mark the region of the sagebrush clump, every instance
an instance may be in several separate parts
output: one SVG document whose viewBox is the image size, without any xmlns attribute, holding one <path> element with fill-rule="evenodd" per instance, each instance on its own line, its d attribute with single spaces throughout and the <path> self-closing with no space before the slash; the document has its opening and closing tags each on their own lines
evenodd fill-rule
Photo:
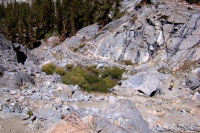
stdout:
<svg viewBox="0 0 200 133">
<path fill-rule="evenodd" d="M 42 71 L 46 73 L 48 75 L 52 75 L 54 72 L 56 68 L 54 64 L 53 63 L 49 63 L 47 64 L 42 66 Z"/>
<path fill-rule="evenodd" d="M 59 67 L 55 69 L 55 72 L 60 75 L 63 76 L 64 76 L 66 72 L 65 71 L 63 68 Z"/>
</svg>

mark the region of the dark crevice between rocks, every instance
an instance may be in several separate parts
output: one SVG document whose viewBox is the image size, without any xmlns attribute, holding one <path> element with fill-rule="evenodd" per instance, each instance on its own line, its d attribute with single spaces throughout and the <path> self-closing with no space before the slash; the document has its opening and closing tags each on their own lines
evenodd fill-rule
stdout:
<svg viewBox="0 0 200 133">
<path fill-rule="evenodd" d="M 139 90 L 137 91 L 139 92 L 146 95 L 143 91 Z"/>
<path fill-rule="evenodd" d="M 162 95 L 161 89 L 157 89 L 151 93 L 150 96 L 151 97 L 158 95 Z"/>
<path fill-rule="evenodd" d="M 155 26 L 151 20 L 147 18 L 146 21 L 149 25 Z"/>
<path fill-rule="evenodd" d="M 41 45 L 41 41 L 35 41 L 33 44 L 33 48 L 37 48 Z"/>
</svg>

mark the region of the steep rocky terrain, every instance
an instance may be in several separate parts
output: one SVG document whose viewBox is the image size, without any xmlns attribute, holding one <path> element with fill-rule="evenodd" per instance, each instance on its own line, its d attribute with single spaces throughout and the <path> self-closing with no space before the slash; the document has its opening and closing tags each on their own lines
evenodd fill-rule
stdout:
<svg viewBox="0 0 200 133">
<path fill-rule="evenodd" d="M 68 38 L 60 45 L 53 47 L 55 42 L 59 41 L 59 37 L 51 37 L 39 47 L 31 51 L 17 44 L 13 44 L 0 35 L 0 77 L 0 132 L 5 133 L 9 132 L 13 133 L 18 132 L 43 132 L 54 133 L 67 132 L 88 133 L 93 132 L 110 133 L 143 132 L 141 133 L 156 132 L 200 132 L 200 87 L 200 48 L 200 7 L 189 5 L 182 3 L 171 3 L 143 6 L 139 8 L 131 8 L 140 1 L 124 1 L 123 5 L 128 11 L 123 17 L 112 22 L 103 27 L 97 24 L 92 25 L 79 30 L 75 36 Z M 55 63 L 57 67 L 63 67 L 68 63 L 76 65 L 92 65 L 112 67 L 117 66 L 127 70 L 123 75 L 123 80 L 118 85 L 110 89 L 110 94 L 103 94 L 83 92 L 79 86 L 67 85 L 62 84 L 60 75 L 47 75 L 41 71 L 41 67 L 50 62 Z M 168 90 L 171 80 L 175 81 L 172 90 Z M 125 65 L 125 61 L 131 62 L 131 65 Z"/>
</svg>

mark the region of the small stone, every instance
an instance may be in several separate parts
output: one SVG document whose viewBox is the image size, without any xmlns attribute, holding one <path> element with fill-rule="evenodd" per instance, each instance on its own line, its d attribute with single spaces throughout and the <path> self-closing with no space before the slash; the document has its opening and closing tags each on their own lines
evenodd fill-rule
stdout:
<svg viewBox="0 0 200 133">
<path fill-rule="evenodd" d="M 155 117 L 157 115 L 157 111 L 155 110 L 153 110 L 152 113 Z"/>
<path fill-rule="evenodd" d="M 55 101 L 57 103 L 61 103 L 62 101 L 62 99 L 60 98 L 56 98 Z"/>
<path fill-rule="evenodd" d="M 56 90 L 58 91 L 62 91 L 63 90 L 61 86 L 59 86 L 59 88 L 58 86 Z"/>
<path fill-rule="evenodd" d="M 25 97 L 24 96 L 20 96 L 18 99 L 18 102 L 21 103 L 24 101 Z"/>
<path fill-rule="evenodd" d="M 111 103 L 115 103 L 116 102 L 116 98 L 114 96 L 110 96 L 109 99 L 110 104 Z"/>
<path fill-rule="evenodd" d="M 11 95 L 15 95 L 17 92 L 15 90 L 11 90 L 10 93 Z"/>
</svg>

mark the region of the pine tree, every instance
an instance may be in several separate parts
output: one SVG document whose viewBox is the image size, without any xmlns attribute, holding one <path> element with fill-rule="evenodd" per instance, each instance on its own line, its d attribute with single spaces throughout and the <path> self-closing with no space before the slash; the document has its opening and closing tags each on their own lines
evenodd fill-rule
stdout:
<svg viewBox="0 0 200 133">
<path fill-rule="evenodd" d="M 62 34 L 63 26 L 63 17 L 62 12 L 61 1 L 60 0 L 56 0 L 56 5 L 55 20 L 56 20 L 55 23 L 57 27 L 58 33 L 61 34 Z"/>
</svg>

